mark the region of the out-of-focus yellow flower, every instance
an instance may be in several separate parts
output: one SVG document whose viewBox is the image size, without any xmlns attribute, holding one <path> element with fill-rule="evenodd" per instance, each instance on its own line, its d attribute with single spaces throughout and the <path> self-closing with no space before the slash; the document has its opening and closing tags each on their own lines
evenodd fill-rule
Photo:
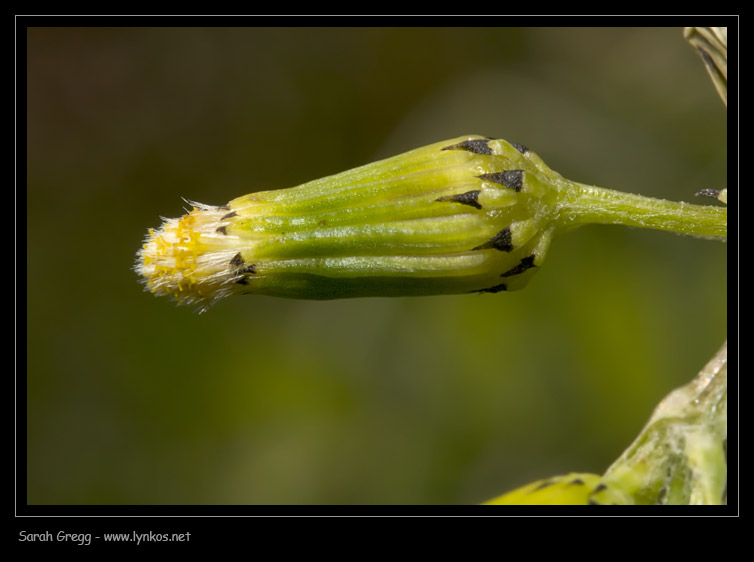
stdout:
<svg viewBox="0 0 754 562">
<path fill-rule="evenodd" d="M 614 489 L 608 489 L 601 476 L 595 474 L 581 473 L 573 473 L 541 480 L 524 486 L 486 502 L 485 505 L 590 505 L 628 503 L 632 503 L 625 495 Z"/>
</svg>

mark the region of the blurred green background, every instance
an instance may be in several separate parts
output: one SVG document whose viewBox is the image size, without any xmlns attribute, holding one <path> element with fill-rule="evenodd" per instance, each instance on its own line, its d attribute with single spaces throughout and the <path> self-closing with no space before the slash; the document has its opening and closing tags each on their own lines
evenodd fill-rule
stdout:
<svg viewBox="0 0 754 562">
<path fill-rule="evenodd" d="M 607 225 L 587 227 L 555 240 L 542 270 L 522 292 L 462 296 L 310 302 L 251 296 L 227 299 L 202 315 L 146 293 L 131 268 L 147 229 L 183 212 L 186 199 L 217 205 L 254 190 L 288 187 L 460 134 L 484 134 L 525 144 L 568 179 L 687 202 L 699 188 L 726 186 L 726 112 L 699 58 L 675 28 L 123 28 L 28 28 L 27 262 L 28 504 L 474 504 L 534 479 L 572 471 L 602 472 L 629 445 L 663 395 L 692 378 L 727 337 L 726 244 Z"/>
</svg>

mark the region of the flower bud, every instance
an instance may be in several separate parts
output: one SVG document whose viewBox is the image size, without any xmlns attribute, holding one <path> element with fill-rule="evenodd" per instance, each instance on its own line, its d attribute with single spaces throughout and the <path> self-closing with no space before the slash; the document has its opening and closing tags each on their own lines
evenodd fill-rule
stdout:
<svg viewBox="0 0 754 562">
<path fill-rule="evenodd" d="M 673 229 L 657 224 L 658 209 L 677 204 L 630 196 L 570 182 L 548 168 L 537 155 L 521 145 L 479 136 L 466 136 L 438 143 L 293 188 L 252 193 L 218 207 L 197 204 L 183 218 L 165 220 L 161 228 L 150 232 L 134 267 L 154 294 L 172 297 L 181 304 L 197 305 L 203 310 L 219 298 L 236 294 L 259 294 L 306 299 L 455 294 L 472 292 L 491 293 L 522 288 L 542 263 L 554 232 L 589 222 L 623 222 L 640 226 Z M 627 204 L 632 213 L 648 200 L 654 205 L 647 213 L 653 221 L 632 222 L 624 217 Z"/>
<path fill-rule="evenodd" d="M 629 505 L 634 503 L 633 498 L 617 485 L 608 486 L 600 475 L 585 473 L 571 473 L 564 475 L 540 480 L 530 483 L 486 502 L 482 505 Z"/>
</svg>

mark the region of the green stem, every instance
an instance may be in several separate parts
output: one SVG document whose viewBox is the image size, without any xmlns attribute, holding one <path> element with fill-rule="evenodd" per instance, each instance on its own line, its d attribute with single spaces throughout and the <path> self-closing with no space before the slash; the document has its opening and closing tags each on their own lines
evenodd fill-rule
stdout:
<svg viewBox="0 0 754 562">
<path fill-rule="evenodd" d="M 727 488 L 727 341 L 702 371 L 688 384 L 671 392 L 657 407 L 649 421 L 637 439 L 607 471 L 603 479 L 606 484 L 627 491 L 639 504 L 679 504 L 718 505 L 726 502 Z"/>
<path fill-rule="evenodd" d="M 605 224 L 619 224 L 629 226 L 669 231 L 681 234 L 722 239 L 727 237 L 727 208 L 708 205 L 702 205 L 658 199 L 634 194 L 630 194 L 568 181 L 568 189 L 562 189 L 563 196 L 560 206 L 560 222 L 566 227 L 592 223 Z"/>
</svg>

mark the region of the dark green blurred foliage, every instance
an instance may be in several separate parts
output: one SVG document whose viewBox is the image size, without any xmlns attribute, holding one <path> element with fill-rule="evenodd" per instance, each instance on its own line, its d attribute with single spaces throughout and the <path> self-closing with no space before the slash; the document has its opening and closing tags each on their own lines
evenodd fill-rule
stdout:
<svg viewBox="0 0 754 562">
<path fill-rule="evenodd" d="M 726 113 L 696 53 L 684 42 L 681 28 L 362 29 L 232 28 L 33 28 L 28 30 L 27 290 L 28 344 L 28 502 L 32 504 L 253 504 L 476 503 L 537 478 L 575 471 L 602 472 L 635 437 L 662 396 L 691 379 L 726 338 L 726 246 L 722 243 L 618 227 L 588 227 L 555 240 L 545 265 L 525 291 L 467 296 L 310 302 L 248 296 L 225 300 L 202 316 L 145 293 L 130 267 L 147 229 L 159 225 L 159 216 L 180 216 L 187 199 L 215 205 L 254 190 L 287 187 L 460 134 L 484 134 L 526 144 L 568 179 L 652 196 L 691 201 L 697 189 L 726 186 Z"/>
</svg>

